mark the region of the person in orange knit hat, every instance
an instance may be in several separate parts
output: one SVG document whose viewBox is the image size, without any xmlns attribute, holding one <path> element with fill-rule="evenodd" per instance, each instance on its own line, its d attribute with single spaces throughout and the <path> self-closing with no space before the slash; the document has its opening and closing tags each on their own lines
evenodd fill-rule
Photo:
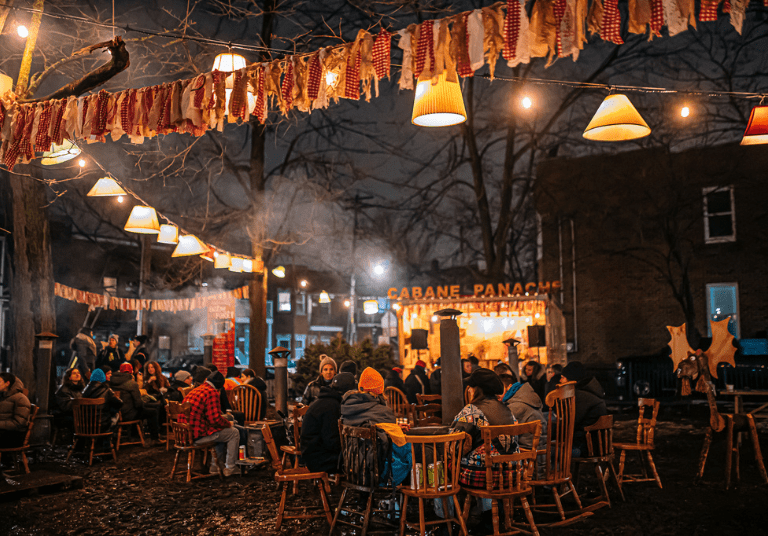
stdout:
<svg viewBox="0 0 768 536">
<path fill-rule="evenodd" d="M 341 413 L 341 422 L 346 425 L 357 426 L 366 424 L 389 423 L 396 423 L 396 417 L 390 408 L 386 406 L 385 399 L 381 396 L 384 390 L 384 379 L 375 369 L 368 367 L 361 373 L 357 391 L 350 391 L 345 394 L 342 400 Z"/>
</svg>

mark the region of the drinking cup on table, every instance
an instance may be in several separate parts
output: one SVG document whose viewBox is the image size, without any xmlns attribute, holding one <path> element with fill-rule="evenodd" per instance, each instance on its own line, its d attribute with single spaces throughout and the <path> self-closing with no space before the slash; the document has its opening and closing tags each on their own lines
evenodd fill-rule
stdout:
<svg viewBox="0 0 768 536">
<path fill-rule="evenodd" d="M 733 392 L 734 390 L 734 385 L 732 384 L 726 384 L 726 388 L 728 392 Z"/>
</svg>

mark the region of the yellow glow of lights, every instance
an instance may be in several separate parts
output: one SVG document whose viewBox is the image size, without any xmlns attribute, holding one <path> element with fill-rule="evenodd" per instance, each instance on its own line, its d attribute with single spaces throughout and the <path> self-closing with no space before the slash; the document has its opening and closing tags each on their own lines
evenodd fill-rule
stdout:
<svg viewBox="0 0 768 536">
<path fill-rule="evenodd" d="M 683 106 L 681 109 L 680 113 L 681 117 L 685 118 L 689 117 L 690 113 L 690 108 L 687 106 Z"/>
<path fill-rule="evenodd" d="M 117 196 L 127 195 L 125 191 L 112 177 L 103 177 L 98 180 L 87 194 L 87 196 L 94 197 Z M 119 198 L 118 201 L 122 201 Z"/>
<path fill-rule="evenodd" d="M 179 240 L 179 231 L 177 226 L 169 224 L 161 224 L 157 242 L 167 244 L 178 244 Z"/>
<path fill-rule="evenodd" d="M 23 38 L 27 38 L 29 34 L 27 27 L 23 25 L 19 25 L 17 28 L 17 32 L 20 37 Z"/>
<path fill-rule="evenodd" d="M 521 102 L 521 106 L 525 109 L 529 109 L 531 108 L 533 103 L 530 97 L 526 96 L 522 98 Z"/>
<path fill-rule="evenodd" d="M 344 301 L 344 305 L 345 307 L 349 307 L 351 303 L 348 299 Z"/>
<path fill-rule="evenodd" d="M 81 154 L 81 150 L 73 141 L 66 139 L 59 145 L 54 143 L 51 147 L 51 150 L 43 153 L 41 160 L 41 165 L 53 165 L 65 162 L 74 158 Z"/>
<path fill-rule="evenodd" d="M 223 72 L 231 72 L 245 68 L 247 65 L 246 59 L 241 55 L 230 52 L 218 54 L 215 59 L 212 70 L 217 70 Z"/>
<path fill-rule="evenodd" d="M 82 168 L 85 167 L 86 163 L 85 159 L 82 159 L 82 158 L 78 161 L 78 165 Z"/>
<path fill-rule="evenodd" d="M 158 234 L 160 230 L 157 214 L 154 208 L 140 205 L 135 205 L 132 210 L 128 220 L 124 227 L 125 231 L 141 234 Z"/>
<path fill-rule="evenodd" d="M 583 134 L 584 138 L 595 141 L 628 141 L 649 135 L 652 131 L 626 96 L 622 94 L 613 94 L 606 97 L 593 117 Z"/>
<path fill-rule="evenodd" d="M 214 268 L 219 269 L 228 269 L 231 265 L 231 256 L 225 253 L 218 252 L 214 259 Z"/>
<path fill-rule="evenodd" d="M 201 254 L 200 257 L 205 260 L 210 262 L 214 262 L 215 256 L 214 257 L 215 251 L 213 248 L 208 248 L 210 249 L 206 252 Z"/>
<path fill-rule="evenodd" d="M 369 314 L 370 315 L 379 313 L 378 300 L 366 300 L 363 304 L 363 309 L 365 314 Z"/>
<path fill-rule="evenodd" d="M 308 282 L 307 280 L 303 280 L 300 282 L 300 286 L 303 288 L 306 288 L 308 286 Z"/>
<path fill-rule="evenodd" d="M 327 292 L 323 290 L 320 294 L 318 299 L 319 303 L 323 304 L 327 304 L 331 302 L 330 296 Z"/>
<path fill-rule="evenodd" d="M 285 267 L 281 265 L 276 267 L 272 270 L 273 275 L 274 275 L 279 278 L 285 278 L 286 274 Z"/>
<path fill-rule="evenodd" d="M 398 303 L 394 303 L 392 307 L 394 310 L 399 311 L 401 308 L 400 304 Z"/>
<path fill-rule="evenodd" d="M 251 259 L 243 259 L 243 272 L 252 273 L 253 271 L 253 260 Z"/>
<path fill-rule="evenodd" d="M 180 238 L 177 246 L 171 256 L 173 257 L 200 255 L 208 252 L 209 247 L 194 235 L 182 235 Z"/>
<path fill-rule="evenodd" d="M 412 123 L 419 126 L 436 127 L 456 125 L 466 121 L 467 116 L 462 94 L 458 81 L 447 81 L 447 70 L 438 76 L 438 80 L 434 85 L 430 79 L 418 82 L 415 93 L 412 119 Z"/>
<path fill-rule="evenodd" d="M 245 260 L 241 257 L 233 256 L 231 258 L 231 264 L 229 268 L 230 271 L 239 273 L 244 271 L 243 261 Z"/>
<path fill-rule="evenodd" d="M 332 87 L 330 88 L 335 88 L 338 81 L 339 77 L 338 73 L 331 71 L 327 71 L 325 77 L 326 85 Z"/>
<path fill-rule="evenodd" d="M 123 203 L 124 199 L 125 198 L 121 195 L 117 197 L 117 202 L 119 203 Z"/>
</svg>

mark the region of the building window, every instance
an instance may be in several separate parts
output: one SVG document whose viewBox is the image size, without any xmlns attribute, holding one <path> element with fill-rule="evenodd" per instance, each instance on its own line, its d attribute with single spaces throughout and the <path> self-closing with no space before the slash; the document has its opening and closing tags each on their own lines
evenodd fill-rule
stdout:
<svg viewBox="0 0 768 536">
<path fill-rule="evenodd" d="M 735 210 L 733 186 L 727 186 L 724 187 L 703 188 L 704 215 L 705 243 L 732 242 L 736 240 Z"/>
<path fill-rule="evenodd" d="M 279 289 L 278 292 L 278 312 L 291 312 L 291 294 L 289 290 Z"/>
<path fill-rule="evenodd" d="M 306 301 L 307 297 L 305 293 L 301 293 L 297 294 L 296 299 L 295 310 L 295 314 L 302 316 L 306 315 Z"/>
<path fill-rule="evenodd" d="M 728 325 L 729 330 L 736 338 L 740 338 L 738 287 L 738 283 L 720 283 L 706 285 L 708 319 L 714 321 L 721 321 L 725 318 L 730 316 L 730 321 Z M 708 335 L 711 336 L 711 327 L 708 321 L 707 325 Z"/>
<path fill-rule="evenodd" d="M 296 346 L 294 354 L 294 359 L 299 359 L 304 356 L 304 352 L 306 345 L 306 334 L 295 334 L 295 346 Z"/>
</svg>

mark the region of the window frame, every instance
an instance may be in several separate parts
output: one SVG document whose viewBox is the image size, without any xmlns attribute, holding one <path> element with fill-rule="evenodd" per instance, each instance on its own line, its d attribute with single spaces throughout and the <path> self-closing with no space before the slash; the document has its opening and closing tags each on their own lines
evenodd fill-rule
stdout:
<svg viewBox="0 0 768 536">
<path fill-rule="evenodd" d="M 278 313 L 291 313 L 293 309 L 293 305 L 291 297 L 291 293 L 290 289 L 278 288 L 277 293 L 277 297 Z M 287 302 L 281 300 L 281 298 L 286 295 L 288 296 Z M 287 303 L 287 309 L 282 307 Z"/>
<path fill-rule="evenodd" d="M 711 288 L 731 288 L 735 289 L 735 313 L 736 318 L 734 319 L 735 331 L 734 335 L 737 339 L 741 338 L 740 325 L 740 309 L 739 286 L 737 282 L 724 282 L 720 283 L 709 283 L 705 285 L 706 301 L 706 307 L 707 329 L 708 337 L 712 336 L 710 323 L 713 319 L 711 309 Z"/>
<path fill-rule="evenodd" d="M 735 203 L 734 188 L 732 184 L 727 186 L 722 186 L 706 187 L 702 188 L 703 215 L 704 223 L 704 234 L 705 244 L 736 242 L 736 228 Z M 730 213 L 724 212 L 710 213 L 708 209 L 708 205 L 707 196 L 712 193 L 728 190 L 730 201 Z M 710 236 L 710 217 L 717 216 L 723 216 L 729 213 L 731 217 L 732 234 L 727 236 Z"/>
</svg>

